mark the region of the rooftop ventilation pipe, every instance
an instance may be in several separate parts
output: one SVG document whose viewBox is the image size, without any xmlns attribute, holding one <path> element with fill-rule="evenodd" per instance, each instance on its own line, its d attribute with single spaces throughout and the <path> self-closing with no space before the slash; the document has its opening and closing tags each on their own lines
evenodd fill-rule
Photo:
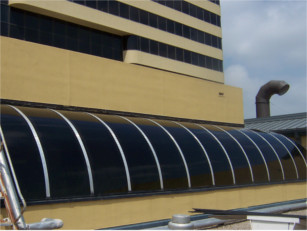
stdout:
<svg viewBox="0 0 307 231">
<path fill-rule="evenodd" d="M 289 84 L 284 81 L 272 80 L 271 80 L 260 88 L 256 97 L 256 110 L 257 118 L 264 117 L 269 117 L 270 115 L 270 99 L 272 95 L 277 94 L 282 95 L 286 93 L 290 87 Z"/>
</svg>

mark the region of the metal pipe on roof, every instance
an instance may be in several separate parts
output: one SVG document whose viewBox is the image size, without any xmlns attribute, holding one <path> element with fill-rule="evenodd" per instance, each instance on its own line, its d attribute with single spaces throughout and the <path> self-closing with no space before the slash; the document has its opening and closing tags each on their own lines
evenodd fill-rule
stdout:
<svg viewBox="0 0 307 231">
<path fill-rule="evenodd" d="M 290 87 L 290 85 L 284 81 L 272 80 L 271 80 L 260 88 L 256 97 L 256 110 L 257 118 L 264 117 L 269 117 L 270 115 L 270 98 L 275 94 L 282 95 L 286 93 Z"/>
</svg>

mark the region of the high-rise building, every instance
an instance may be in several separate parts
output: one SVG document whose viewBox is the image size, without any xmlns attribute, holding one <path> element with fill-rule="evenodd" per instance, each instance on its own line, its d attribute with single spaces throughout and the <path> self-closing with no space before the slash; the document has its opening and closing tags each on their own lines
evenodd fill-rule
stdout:
<svg viewBox="0 0 307 231">
<path fill-rule="evenodd" d="M 63 0 L 51 1 L 47 0 L 37 1 L 11 0 L 1 2 L 1 32 L 2 46 L 1 99 L 91 108 L 201 120 L 243 125 L 242 89 L 224 85 L 221 20 L 219 1 L 107 1 L 69 1 Z"/>
<path fill-rule="evenodd" d="M 243 102 L 241 89 L 224 84 L 221 19 L 220 5 L 218 0 L 25 0 L 1 0 L 1 50 L 0 173 L 0 191 L 10 193 L 15 199 L 12 208 L 19 228 L 25 228 L 25 223 L 39 222 L 43 217 L 63 219 L 65 229 L 98 229 L 133 224 L 129 229 L 145 228 L 165 224 L 173 214 L 182 213 L 186 214 L 194 208 L 234 209 L 293 200 L 298 201 L 306 196 L 306 149 L 281 135 L 243 130 Z M 26 211 L 22 216 L 19 202 L 24 205 L 27 201 Z M 47 228 L 40 223 L 27 228 Z M 7 216 L 2 208 L 0 218 Z M 195 220 L 206 216 L 195 216 Z"/>
</svg>

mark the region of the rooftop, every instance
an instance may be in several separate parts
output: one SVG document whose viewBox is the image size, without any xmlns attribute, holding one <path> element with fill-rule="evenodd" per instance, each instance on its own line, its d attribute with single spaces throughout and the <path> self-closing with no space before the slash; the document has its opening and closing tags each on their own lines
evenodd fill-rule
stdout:
<svg viewBox="0 0 307 231">
<path fill-rule="evenodd" d="M 250 129 L 255 129 L 267 132 L 273 131 L 277 132 L 278 131 L 294 131 L 294 130 L 298 131 L 303 130 L 301 131 L 306 131 L 307 125 L 307 111 L 302 113 L 289 114 L 283 115 L 275 116 L 259 118 L 247 119 L 245 119 L 245 128 Z"/>
</svg>

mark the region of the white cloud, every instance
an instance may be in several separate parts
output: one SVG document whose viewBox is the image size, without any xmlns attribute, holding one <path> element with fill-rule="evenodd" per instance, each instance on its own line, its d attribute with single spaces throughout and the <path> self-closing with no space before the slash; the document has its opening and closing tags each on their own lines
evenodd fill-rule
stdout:
<svg viewBox="0 0 307 231">
<path fill-rule="evenodd" d="M 231 1 L 229 2 L 223 2 L 222 9 L 224 9 L 222 13 L 224 50 L 226 55 L 229 54 L 235 56 L 234 59 L 244 58 L 244 62 L 255 68 L 282 68 L 285 64 L 297 66 L 306 62 L 306 2 L 270 1 L 253 1 L 239 2 Z"/>
<path fill-rule="evenodd" d="M 267 82 L 271 80 L 283 80 L 287 82 L 291 85 L 289 92 L 283 96 L 273 96 L 271 100 L 271 115 L 294 113 L 306 111 L 306 52 L 307 54 L 306 41 L 307 26 L 306 17 L 306 1 L 277 1 L 251 0 L 237 1 L 221 0 L 222 18 L 224 62 L 225 76 L 226 84 L 237 86 L 243 88 L 244 106 L 245 118 L 255 117 L 255 97 L 260 87 Z"/>
</svg>

